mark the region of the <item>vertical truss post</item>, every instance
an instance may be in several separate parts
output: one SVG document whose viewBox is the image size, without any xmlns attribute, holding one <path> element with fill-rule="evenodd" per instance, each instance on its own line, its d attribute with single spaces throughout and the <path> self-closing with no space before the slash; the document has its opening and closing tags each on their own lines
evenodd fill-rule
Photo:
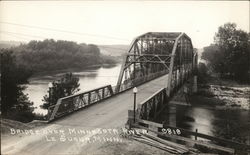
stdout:
<svg viewBox="0 0 250 155">
<path fill-rule="evenodd" d="M 172 87 L 171 89 L 172 79 L 174 67 L 174 60 L 177 47 L 178 43 L 180 38 L 182 37 L 183 33 L 181 34 L 176 38 L 173 49 L 172 50 L 172 54 L 170 64 L 170 71 L 168 75 L 168 79 L 167 90 L 167 95 L 170 96 L 171 91 Z"/>
</svg>

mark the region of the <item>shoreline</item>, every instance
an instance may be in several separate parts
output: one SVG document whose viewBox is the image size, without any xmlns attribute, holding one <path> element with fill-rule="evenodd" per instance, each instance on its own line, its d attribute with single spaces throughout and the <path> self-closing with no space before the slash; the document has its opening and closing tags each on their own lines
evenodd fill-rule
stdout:
<svg viewBox="0 0 250 155">
<path fill-rule="evenodd" d="M 234 110 L 250 110 L 250 85 L 246 84 L 241 84 L 229 82 L 225 80 L 220 80 L 218 85 L 217 81 L 204 84 L 199 84 L 198 87 L 198 92 L 192 98 L 196 99 L 201 98 L 197 100 L 203 100 L 204 102 L 209 101 L 208 105 L 212 106 L 216 109 L 221 110 L 227 110 L 225 109 Z"/>
<path fill-rule="evenodd" d="M 103 67 L 108 67 L 106 68 L 113 67 L 114 67 L 118 65 L 120 63 L 116 63 L 112 64 L 101 64 L 91 65 L 80 68 L 70 68 L 58 70 L 48 71 L 44 71 L 36 73 L 35 73 L 28 79 L 33 79 L 38 78 L 42 76 L 47 76 L 53 74 L 63 73 L 64 71 L 64 73 L 69 72 L 80 71 L 88 69 L 97 69 Z"/>
</svg>

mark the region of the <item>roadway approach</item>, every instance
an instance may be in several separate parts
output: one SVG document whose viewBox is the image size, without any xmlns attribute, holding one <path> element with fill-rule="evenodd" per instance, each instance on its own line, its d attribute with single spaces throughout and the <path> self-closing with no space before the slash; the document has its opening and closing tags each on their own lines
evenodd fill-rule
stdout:
<svg viewBox="0 0 250 155">
<path fill-rule="evenodd" d="M 4 154 L 75 154 L 86 154 L 90 153 L 94 150 L 102 148 L 103 142 L 106 139 L 104 137 L 110 138 L 110 136 L 115 137 L 112 141 L 119 141 L 118 137 L 121 135 L 112 129 L 120 130 L 125 127 L 125 125 L 128 119 L 128 110 L 133 110 L 134 95 L 131 89 L 88 107 L 61 118 L 43 126 L 37 127 L 28 132 L 28 134 L 17 134 L 17 129 L 13 129 L 12 133 L 9 138 L 1 143 L 1 153 Z M 168 76 L 167 74 L 145 83 L 137 87 L 138 91 L 136 99 L 136 103 L 140 103 L 162 88 L 167 86 Z M 110 131 L 105 134 L 98 133 L 90 132 L 86 135 L 84 132 L 92 131 L 96 129 L 106 129 Z"/>
</svg>

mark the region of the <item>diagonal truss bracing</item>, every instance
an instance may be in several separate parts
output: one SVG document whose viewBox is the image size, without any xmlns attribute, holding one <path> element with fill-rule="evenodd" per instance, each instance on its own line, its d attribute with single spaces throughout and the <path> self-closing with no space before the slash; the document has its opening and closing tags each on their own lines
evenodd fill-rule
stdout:
<svg viewBox="0 0 250 155">
<path fill-rule="evenodd" d="M 122 90 L 136 86 L 142 83 L 153 79 L 164 74 L 169 74 L 168 79 L 168 85 L 162 87 L 167 87 L 167 93 L 169 96 L 173 90 L 185 80 L 192 71 L 194 66 L 194 55 L 192 43 L 190 38 L 184 33 L 178 33 L 180 32 L 173 33 L 153 32 L 149 32 L 135 38 L 131 44 L 127 54 L 124 56 L 124 60 L 121 69 L 116 88 L 116 92 L 122 91 Z"/>
</svg>

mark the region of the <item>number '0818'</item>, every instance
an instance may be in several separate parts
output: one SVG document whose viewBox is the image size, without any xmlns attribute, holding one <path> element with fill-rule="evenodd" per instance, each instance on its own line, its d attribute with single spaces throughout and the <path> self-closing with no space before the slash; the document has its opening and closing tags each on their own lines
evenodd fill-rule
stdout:
<svg viewBox="0 0 250 155">
<path fill-rule="evenodd" d="M 176 135 L 180 135 L 181 133 L 180 129 L 174 129 L 166 128 L 168 129 L 162 128 L 163 135 L 164 134 L 166 134 L 173 135 L 171 134 Z"/>
</svg>

